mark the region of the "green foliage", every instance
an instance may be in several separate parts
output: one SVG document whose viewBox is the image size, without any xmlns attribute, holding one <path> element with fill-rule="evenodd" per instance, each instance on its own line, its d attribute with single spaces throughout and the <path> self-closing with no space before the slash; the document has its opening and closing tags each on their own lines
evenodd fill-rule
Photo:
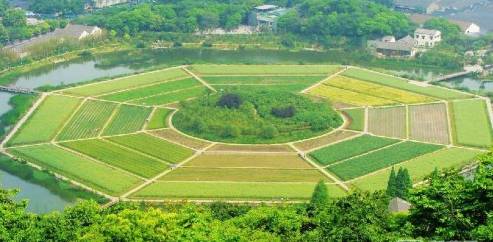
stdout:
<svg viewBox="0 0 493 242">
<path fill-rule="evenodd" d="M 392 197 L 398 197 L 403 199 L 407 199 L 410 189 L 412 189 L 413 183 L 412 185 L 412 180 L 407 169 L 405 168 L 400 167 L 396 175 L 394 168 L 393 166 L 389 177 L 387 189 L 386 191 L 388 196 Z"/>
<path fill-rule="evenodd" d="M 37 96 L 30 95 L 26 95 L 20 94 L 22 95 L 15 95 L 9 99 L 9 105 L 13 108 L 0 116 L 0 135 L 3 135 L 5 133 L 5 129 L 10 126 L 15 124 L 28 110 L 34 102 Z"/>
<path fill-rule="evenodd" d="M 310 207 L 312 207 L 315 209 L 320 209 L 327 205 L 329 201 L 329 196 L 327 188 L 324 181 L 322 180 L 323 181 L 319 181 L 315 188 L 310 201 Z"/>
<path fill-rule="evenodd" d="M 341 117 L 326 103 L 313 101 L 305 97 L 288 92 L 264 90 L 262 91 L 237 91 L 220 96 L 216 95 L 207 96 L 185 103 L 173 118 L 173 123 L 178 129 L 195 136 L 211 140 L 216 140 L 239 143 L 274 143 L 300 139 L 314 136 L 341 124 Z M 272 114 L 272 108 L 292 106 L 296 111 L 292 117 L 280 118 Z M 209 105 L 211 103 L 220 105 Z"/>
<path fill-rule="evenodd" d="M 395 197 L 397 193 L 397 178 L 394 167 L 392 167 L 390 175 L 388 180 L 386 192 L 388 196 L 393 197 Z"/>
</svg>

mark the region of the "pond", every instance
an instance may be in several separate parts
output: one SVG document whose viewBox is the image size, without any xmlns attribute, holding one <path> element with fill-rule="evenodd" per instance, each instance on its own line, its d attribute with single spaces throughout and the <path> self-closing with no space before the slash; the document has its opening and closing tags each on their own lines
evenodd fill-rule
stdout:
<svg viewBox="0 0 493 242">
<path fill-rule="evenodd" d="M 482 80 L 472 77 L 460 77 L 462 78 L 457 78 L 442 82 L 440 83 L 443 85 L 451 88 L 460 89 L 466 89 L 470 91 L 475 93 L 482 94 L 489 92 L 493 92 L 493 80 Z"/>
</svg>

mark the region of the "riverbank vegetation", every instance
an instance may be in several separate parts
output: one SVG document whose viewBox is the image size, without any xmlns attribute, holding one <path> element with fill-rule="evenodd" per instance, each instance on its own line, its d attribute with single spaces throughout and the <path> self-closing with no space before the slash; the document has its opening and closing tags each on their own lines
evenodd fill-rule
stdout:
<svg viewBox="0 0 493 242">
<path fill-rule="evenodd" d="M 200 240 L 217 241 L 233 240 L 238 241 L 390 241 L 417 239 L 422 240 L 470 240 L 487 241 L 493 239 L 491 231 L 493 224 L 490 215 L 493 211 L 491 204 L 493 173 L 493 156 L 491 153 L 478 158 L 481 162 L 473 177 L 467 179 L 453 170 L 442 174 L 436 172 L 430 177 L 429 184 L 408 190 L 407 198 L 413 205 L 409 213 L 391 213 L 388 209 L 389 197 L 383 192 L 371 193 L 354 191 L 351 195 L 340 198 L 329 198 L 330 192 L 319 183 L 310 202 L 305 204 L 287 204 L 272 206 L 265 205 L 229 204 L 217 202 L 210 204 L 198 205 L 183 203 L 152 206 L 145 204 L 129 204 L 121 203 L 106 209 L 101 208 L 94 202 L 83 202 L 62 212 L 43 215 L 36 215 L 26 212 L 26 203 L 12 201 L 13 191 L 0 190 L 0 220 L 1 240 L 10 241 L 16 240 L 65 241 L 83 240 L 154 241 Z"/>
<path fill-rule="evenodd" d="M 37 97 L 38 96 L 32 95 L 21 94 L 13 96 L 9 99 L 9 105 L 13 108 L 8 111 L 0 116 L 0 136 L 3 136 L 8 128 L 17 123 L 33 104 Z"/>
</svg>

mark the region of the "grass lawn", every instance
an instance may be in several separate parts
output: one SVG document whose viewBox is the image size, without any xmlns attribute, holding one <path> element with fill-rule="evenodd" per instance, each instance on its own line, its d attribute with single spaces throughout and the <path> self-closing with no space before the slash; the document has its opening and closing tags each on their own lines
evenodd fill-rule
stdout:
<svg viewBox="0 0 493 242">
<path fill-rule="evenodd" d="M 173 110 L 162 108 L 157 108 L 150 119 L 150 120 L 146 128 L 149 130 L 159 129 L 163 128 L 167 128 L 168 126 L 167 122 L 167 118 L 172 111 Z"/>
<path fill-rule="evenodd" d="M 486 104 L 484 100 L 475 99 L 471 100 L 455 101 L 450 103 L 451 113 L 455 134 L 455 142 L 462 145 L 479 147 L 488 148 L 492 146 L 492 136 L 490 120 L 486 108 Z"/>
<path fill-rule="evenodd" d="M 256 74 L 261 75 L 276 74 L 280 75 L 299 74 L 319 74 L 328 75 L 336 72 L 341 69 L 339 66 L 331 65 L 194 65 L 189 68 L 192 72 L 202 75 L 225 75 L 232 74 L 241 75 Z"/>
<path fill-rule="evenodd" d="M 79 99 L 61 96 L 48 96 L 27 121 L 17 132 L 14 136 L 8 143 L 8 145 L 28 144 L 33 143 L 51 141 L 65 122 L 75 110 L 80 103 Z"/>
<path fill-rule="evenodd" d="M 219 181 L 242 182 L 317 182 L 321 180 L 330 181 L 315 168 L 309 169 L 277 169 L 255 168 L 197 168 L 180 168 L 175 170 L 160 178 L 160 180 L 167 181 Z"/>
<path fill-rule="evenodd" d="M 377 106 L 395 104 L 395 101 L 378 97 L 356 92 L 335 87 L 326 85 L 319 85 L 319 86 L 309 91 L 309 95 L 310 94 L 321 97 L 327 98 L 333 102 L 338 103 L 343 103 L 358 106 Z"/>
<path fill-rule="evenodd" d="M 188 77 L 189 75 L 184 71 L 180 69 L 172 69 L 166 70 L 151 72 L 119 78 L 113 80 L 90 84 L 64 90 L 62 92 L 83 96 L 94 96 L 103 94 L 137 87 L 143 85 L 145 85 L 171 80 Z"/>
<path fill-rule="evenodd" d="M 365 127 L 365 109 L 363 108 L 357 108 L 353 109 L 343 110 L 342 112 L 346 114 L 350 118 L 351 122 L 349 126 L 348 125 L 348 129 L 353 130 L 359 131 L 363 131 Z"/>
<path fill-rule="evenodd" d="M 368 81 L 387 86 L 405 90 L 421 94 L 440 99 L 448 100 L 471 97 L 474 95 L 459 92 L 449 89 L 433 86 L 424 87 L 413 84 L 408 82 L 404 79 L 399 78 L 383 74 L 377 73 L 362 69 L 356 68 L 351 68 L 344 72 L 343 75 L 349 77 L 361 80 Z"/>
<path fill-rule="evenodd" d="M 107 100 L 123 102 L 131 100 L 139 99 L 147 97 L 161 94 L 178 90 L 202 85 L 198 81 L 192 78 L 188 78 L 186 79 L 178 80 L 174 81 L 170 81 L 145 87 L 130 90 L 116 93 L 103 96 L 100 98 Z"/>
<path fill-rule="evenodd" d="M 393 144 L 397 143 L 399 140 L 390 139 L 372 136 L 368 135 L 364 135 L 353 139 L 332 145 L 326 147 L 315 151 L 309 154 L 318 162 L 323 165 L 327 165 L 358 155 Z"/>
<path fill-rule="evenodd" d="M 409 142 L 404 142 L 366 155 L 350 159 L 340 163 L 328 167 L 327 169 L 332 172 L 345 181 L 362 176 L 399 163 L 441 149 L 443 146 L 412 142 L 408 141 Z"/>
<path fill-rule="evenodd" d="M 135 198 L 160 199 L 179 199 L 183 198 L 200 199 L 208 199 L 206 198 L 239 200 L 244 199 L 276 200 L 285 199 L 310 199 L 316 184 L 314 183 L 254 183 L 220 182 L 165 182 L 161 181 L 152 184 L 144 188 L 131 196 Z M 331 184 L 327 186 L 329 196 L 334 197 L 341 197 L 347 194 L 339 187 Z"/>
<path fill-rule="evenodd" d="M 395 169 L 399 169 L 400 167 L 407 168 L 414 183 L 420 182 L 427 176 L 433 172 L 435 168 L 440 169 L 459 168 L 471 162 L 475 157 L 481 153 L 479 151 L 457 148 L 452 148 L 448 149 L 444 149 L 418 157 L 412 160 L 399 164 L 395 165 Z M 391 170 L 387 169 L 376 174 L 355 180 L 352 184 L 363 190 L 370 191 L 382 190 L 386 189 Z"/>
<path fill-rule="evenodd" d="M 17 148 L 9 150 L 17 156 L 28 161 L 58 173 L 101 191 L 113 195 L 119 195 L 143 181 L 136 177 L 94 161 L 77 155 L 60 148 L 53 145 L 42 145 L 22 148 Z"/>
<path fill-rule="evenodd" d="M 176 163 L 180 162 L 193 155 L 193 151 L 182 146 L 175 144 L 169 142 L 151 135 L 141 133 L 132 135 L 120 136 L 108 138 L 108 140 L 152 156 L 171 163 Z"/>
<path fill-rule="evenodd" d="M 63 143 L 61 144 L 66 147 L 87 155 L 93 158 L 128 171 L 146 178 L 153 177 L 168 168 L 166 164 L 155 159 L 150 158 L 135 152 L 123 148 L 106 141 L 96 139 L 88 140 Z"/>
<path fill-rule="evenodd" d="M 268 168 L 297 169 L 310 169 L 314 168 L 296 154 L 291 155 L 287 154 L 223 154 L 207 153 L 199 156 L 186 164 L 185 166 L 190 167 L 220 168 L 222 167 L 237 168 L 245 167 Z"/>
<path fill-rule="evenodd" d="M 111 116 L 114 110 L 117 106 L 117 104 L 108 102 L 97 101 L 91 100 L 87 100 L 72 118 L 62 131 L 57 138 L 59 140 L 69 140 L 85 138 L 89 138 L 98 136 L 104 126 Z"/>
<path fill-rule="evenodd" d="M 342 76 L 337 76 L 325 82 L 325 84 L 339 88 L 364 94 L 392 100 L 396 102 L 408 104 L 415 103 L 420 103 L 434 101 L 432 98 L 422 95 L 407 91 L 373 83 L 354 79 Z"/>
</svg>

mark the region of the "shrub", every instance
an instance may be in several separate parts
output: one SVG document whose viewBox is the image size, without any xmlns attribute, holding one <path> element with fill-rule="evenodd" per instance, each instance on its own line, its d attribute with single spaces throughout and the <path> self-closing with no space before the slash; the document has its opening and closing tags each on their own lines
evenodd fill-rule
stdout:
<svg viewBox="0 0 493 242">
<path fill-rule="evenodd" d="M 240 107 L 242 103 L 242 100 L 240 96 L 236 94 L 228 93 L 230 94 L 225 94 L 222 96 L 221 97 L 218 102 L 217 105 L 221 107 L 232 108 L 236 109 Z"/>
<path fill-rule="evenodd" d="M 279 133 L 278 130 L 272 125 L 266 125 L 268 126 L 264 126 L 261 131 L 261 137 L 262 137 L 266 139 L 271 139 L 275 137 L 280 134 Z"/>
<path fill-rule="evenodd" d="M 294 116 L 296 112 L 296 111 L 295 107 L 291 106 L 287 106 L 289 107 L 272 108 L 272 112 L 271 110 L 272 115 L 273 115 L 279 118 L 289 118 Z"/>
</svg>

